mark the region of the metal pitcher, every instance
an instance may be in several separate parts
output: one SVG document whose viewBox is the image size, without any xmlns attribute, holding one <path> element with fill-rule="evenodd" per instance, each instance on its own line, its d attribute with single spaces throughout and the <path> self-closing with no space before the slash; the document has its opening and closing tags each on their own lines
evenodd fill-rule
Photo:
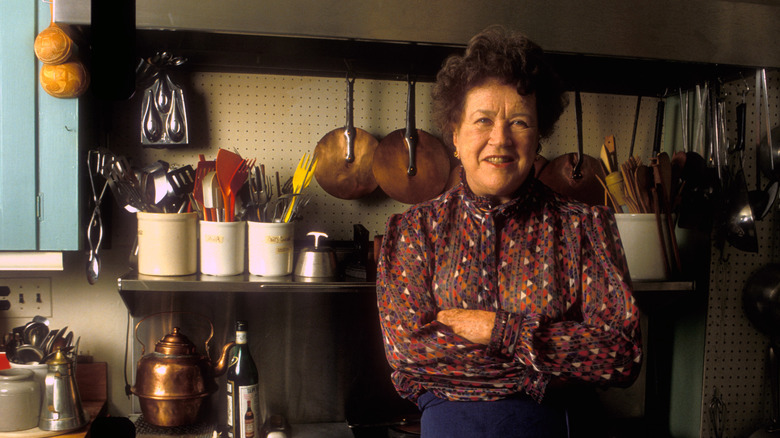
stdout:
<svg viewBox="0 0 780 438">
<path fill-rule="evenodd" d="M 45 389 L 38 426 L 41 430 L 50 431 L 64 431 L 77 429 L 87 424 L 89 420 L 89 416 L 83 409 L 72 363 L 61 350 L 58 348 L 53 358 L 47 363 L 48 367 L 45 383 Z"/>
</svg>

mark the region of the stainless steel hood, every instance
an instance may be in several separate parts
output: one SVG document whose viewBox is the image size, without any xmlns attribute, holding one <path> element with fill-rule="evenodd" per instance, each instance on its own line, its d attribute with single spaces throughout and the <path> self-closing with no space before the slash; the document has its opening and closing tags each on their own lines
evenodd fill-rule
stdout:
<svg viewBox="0 0 780 438">
<path fill-rule="evenodd" d="M 660 0 L 649 2 L 642 0 L 549 0 L 544 2 L 527 0 L 498 0 L 479 2 L 466 0 L 135 0 L 137 29 L 209 32 L 213 33 L 418 43 L 438 45 L 464 45 L 470 36 L 488 25 L 498 23 L 522 30 L 550 52 L 747 66 L 780 67 L 780 52 L 774 48 L 774 41 L 780 40 L 780 3 L 774 0 L 731 1 L 717 0 Z M 90 25 L 90 0 L 54 0 L 54 22 L 81 25 Z"/>
</svg>

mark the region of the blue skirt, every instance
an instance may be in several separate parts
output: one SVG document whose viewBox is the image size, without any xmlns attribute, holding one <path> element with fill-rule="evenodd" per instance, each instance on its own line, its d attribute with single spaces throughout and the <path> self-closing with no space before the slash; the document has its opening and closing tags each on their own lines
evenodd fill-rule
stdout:
<svg viewBox="0 0 780 438">
<path fill-rule="evenodd" d="M 521 394 L 505 399 L 494 401 L 450 401 L 436 397 L 428 391 L 419 397 L 417 403 L 422 413 L 421 422 L 421 438 L 458 438 L 462 437 L 499 438 L 569 438 L 569 421 L 566 408 L 559 403 L 549 401 L 539 404 L 528 396 Z"/>
</svg>

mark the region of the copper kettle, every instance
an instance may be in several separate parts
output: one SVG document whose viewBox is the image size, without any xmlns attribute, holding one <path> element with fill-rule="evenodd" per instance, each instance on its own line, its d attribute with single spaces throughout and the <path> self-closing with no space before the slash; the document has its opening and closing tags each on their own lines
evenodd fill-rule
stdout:
<svg viewBox="0 0 780 438">
<path fill-rule="evenodd" d="M 166 427 L 186 425 L 196 423 L 203 400 L 218 389 L 214 378 L 223 374 L 227 369 L 227 355 L 235 342 L 230 342 L 223 346 L 218 362 L 213 367 L 209 356 L 197 352 L 196 346 L 176 327 L 156 343 L 154 352 L 144 354 L 145 346 L 138 337 L 138 326 L 149 317 L 166 313 L 182 313 L 180 312 L 163 312 L 147 316 L 135 325 L 135 337 L 143 347 L 142 356 L 137 365 L 136 382 L 131 390 L 139 399 L 140 405 L 145 421 L 153 425 Z M 205 352 L 209 350 L 208 345 L 213 336 L 213 325 L 209 319 L 211 329 L 209 337 L 205 342 Z"/>
</svg>

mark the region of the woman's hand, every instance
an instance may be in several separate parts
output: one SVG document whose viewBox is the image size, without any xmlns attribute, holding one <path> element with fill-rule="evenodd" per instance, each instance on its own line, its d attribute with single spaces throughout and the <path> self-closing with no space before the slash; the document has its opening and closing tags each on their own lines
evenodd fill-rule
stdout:
<svg viewBox="0 0 780 438">
<path fill-rule="evenodd" d="M 489 344 L 493 328 L 495 324 L 496 313 L 494 312 L 479 310 L 455 309 L 449 309 L 438 312 L 437 317 L 437 321 L 450 327 L 454 333 L 472 342 L 485 345 Z"/>
</svg>

